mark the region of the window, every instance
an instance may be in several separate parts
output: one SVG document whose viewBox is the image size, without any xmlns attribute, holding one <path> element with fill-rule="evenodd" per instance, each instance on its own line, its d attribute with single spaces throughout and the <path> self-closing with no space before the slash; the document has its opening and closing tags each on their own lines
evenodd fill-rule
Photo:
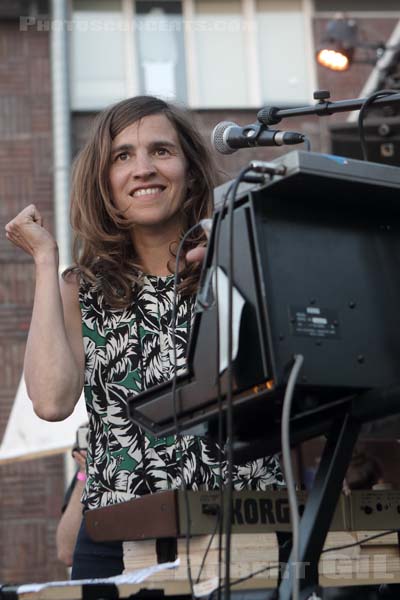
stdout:
<svg viewBox="0 0 400 600">
<path fill-rule="evenodd" d="M 257 0 L 257 34 L 262 103 L 292 104 L 309 101 L 309 80 L 307 72 L 304 19 L 301 0 Z"/>
<path fill-rule="evenodd" d="M 198 103 L 200 107 L 243 107 L 250 104 L 250 97 L 246 73 L 244 29 L 240 0 L 197 0 L 195 4 L 195 18 L 193 24 L 193 31 L 195 38 L 198 86 Z"/>
<path fill-rule="evenodd" d="M 93 3 L 89 0 L 75 0 L 71 36 L 71 101 L 73 109 L 98 109 L 127 96 L 126 81 L 126 71 L 124 45 L 124 24 L 122 16 L 120 0 L 97 0 Z"/>
<path fill-rule="evenodd" d="M 310 29 L 310 17 L 304 6 L 310 6 L 310 0 L 73 0 L 73 24 L 71 36 L 71 75 L 72 107 L 76 110 L 96 110 L 130 95 L 141 94 L 152 94 L 186 103 L 195 108 L 248 108 L 271 102 L 282 105 L 309 102 L 311 82 L 309 49 L 306 43 Z"/>
<path fill-rule="evenodd" d="M 153 1 L 137 0 L 135 4 L 136 11 L 135 26 L 137 46 L 137 53 L 139 72 L 139 87 L 140 93 L 155 95 L 170 99 L 178 99 L 186 103 L 185 48 L 184 44 L 182 10 L 181 2 Z"/>
</svg>

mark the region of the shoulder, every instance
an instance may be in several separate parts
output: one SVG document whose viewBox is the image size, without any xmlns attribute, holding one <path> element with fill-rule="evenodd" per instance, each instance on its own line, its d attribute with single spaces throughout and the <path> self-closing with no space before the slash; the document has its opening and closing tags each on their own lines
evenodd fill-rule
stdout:
<svg viewBox="0 0 400 600">
<path fill-rule="evenodd" d="M 80 304 L 84 303 L 87 296 L 91 301 L 95 295 L 97 296 L 99 292 L 99 288 L 98 283 L 94 283 L 90 281 L 80 272 L 78 268 L 70 268 L 62 273 L 60 284 L 61 293 L 63 300 L 71 301 Z"/>
</svg>

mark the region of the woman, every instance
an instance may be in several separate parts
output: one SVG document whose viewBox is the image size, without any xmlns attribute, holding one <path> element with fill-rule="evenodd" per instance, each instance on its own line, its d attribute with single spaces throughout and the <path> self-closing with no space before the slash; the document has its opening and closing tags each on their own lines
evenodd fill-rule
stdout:
<svg viewBox="0 0 400 600">
<path fill-rule="evenodd" d="M 101 113 L 95 123 L 91 136 L 74 165 L 72 189 L 72 224 L 75 234 L 74 265 L 64 273 L 60 286 L 57 275 L 58 263 L 56 242 L 43 226 L 41 216 L 34 206 L 28 207 L 6 226 L 7 237 L 34 257 L 36 268 L 36 287 L 34 305 L 25 358 L 25 375 L 29 394 L 37 414 L 47 420 L 62 420 L 71 414 L 84 386 L 89 419 L 89 443 L 87 461 L 87 481 L 83 499 L 86 508 L 108 505 L 160 490 L 179 487 L 183 477 L 188 487 L 215 489 L 221 484 L 220 457 L 217 446 L 206 438 L 186 436 L 180 446 L 173 436 L 158 438 L 147 435 L 126 418 L 126 398 L 173 376 L 173 361 L 171 323 L 173 300 L 173 276 L 177 245 L 185 232 L 212 212 L 213 167 L 201 138 L 183 111 L 157 98 L 145 96 L 123 101 Z M 73 578 L 114 575 L 122 571 L 121 544 L 94 544 L 81 527 L 74 559 Z M 176 330 L 178 368 L 184 366 L 199 266 L 182 259 L 180 263 L 181 284 L 179 289 Z M 270 457 L 234 469 L 235 487 L 259 489 L 282 481 L 277 460 Z M 185 251 L 192 251 L 192 259 L 196 260 L 196 248 L 206 241 L 199 228 L 188 240 Z"/>
</svg>

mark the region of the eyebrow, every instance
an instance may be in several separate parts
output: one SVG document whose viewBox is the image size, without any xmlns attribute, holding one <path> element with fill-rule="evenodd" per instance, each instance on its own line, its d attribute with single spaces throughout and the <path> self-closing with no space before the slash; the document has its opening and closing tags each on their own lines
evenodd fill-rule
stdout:
<svg viewBox="0 0 400 600">
<path fill-rule="evenodd" d="M 161 146 L 170 148 L 175 149 L 177 148 L 177 144 L 167 140 L 157 140 L 149 144 L 150 151 L 154 149 Z M 131 151 L 135 150 L 135 146 L 131 144 L 122 144 L 112 149 L 111 154 L 113 155 L 120 152 Z"/>
</svg>

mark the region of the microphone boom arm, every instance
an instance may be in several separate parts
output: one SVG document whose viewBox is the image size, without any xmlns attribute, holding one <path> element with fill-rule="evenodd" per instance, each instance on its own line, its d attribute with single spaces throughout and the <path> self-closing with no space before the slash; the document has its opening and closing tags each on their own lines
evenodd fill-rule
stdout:
<svg viewBox="0 0 400 600">
<path fill-rule="evenodd" d="M 340 112 L 348 112 L 358 110 L 364 105 L 368 98 L 358 98 L 354 99 L 349 99 L 333 102 L 327 99 L 322 99 L 314 105 L 284 109 L 277 107 L 265 107 L 260 110 L 257 115 L 258 120 L 263 124 L 267 126 L 274 125 L 281 122 L 285 118 L 310 115 L 327 116 Z M 374 102 L 374 106 L 384 105 L 397 102 L 400 103 L 400 93 L 378 98 Z"/>
</svg>

